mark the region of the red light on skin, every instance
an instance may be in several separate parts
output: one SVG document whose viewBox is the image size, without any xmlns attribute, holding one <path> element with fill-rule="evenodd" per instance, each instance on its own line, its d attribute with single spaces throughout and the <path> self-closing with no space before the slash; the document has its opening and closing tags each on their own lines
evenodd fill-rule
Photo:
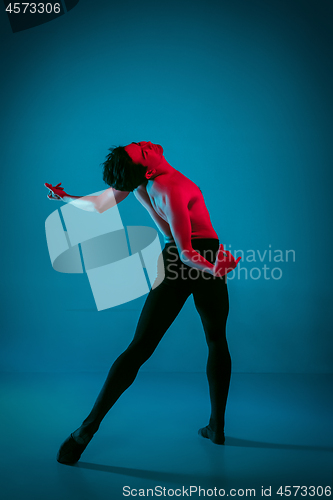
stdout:
<svg viewBox="0 0 333 500">
<path fill-rule="evenodd" d="M 152 168 L 156 167 L 161 164 L 164 159 L 162 146 L 144 141 L 136 143 L 134 142 L 128 145 L 124 148 L 132 160 L 136 164 L 140 164 L 147 167 Z"/>
<path fill-rule="evenodd" d="M 61 183 L 59 183 L 55 186 L 52 186 L 52 184 L 47 183 L 43 184 L 49 189 L 49 192 L 47 196 L 50 199 L 54 199 L 58 200 L 68 196 L 67 194 L 61 186 Z"/>
<path fill-rule="evenodd" d="M 235 269 L 238 263 L 241 259 L 241 256 L 236 260 L 228 250 L 223 250 L 225 249 L 221 243 L 216 259 L 214 269 L 214 275 L 220 277 L 221 277 Z"/>
</svg>

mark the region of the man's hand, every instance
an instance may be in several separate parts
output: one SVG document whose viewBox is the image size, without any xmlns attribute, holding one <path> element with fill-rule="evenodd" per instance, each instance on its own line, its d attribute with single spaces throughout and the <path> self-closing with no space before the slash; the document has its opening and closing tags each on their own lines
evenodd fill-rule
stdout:
<svg viewBox="0 0 333 500">
<path fill-rule="evenodd" d="M 214 275 L 218 277 L 222 277 L 223 276 L 234 269 L 235 269 L 238 263 L 242 259 L 240 257 L 236 260 L 229 251 L 225 251 L 222 243 L 219 248 L 214 267 Z"/>
<path fill-rule="evenodd" d="M 64 190 L 61 186 L 61 183 L 57 184 L 56 186 L 52 186 L 52 184 L 45 183 L 44 185 L 49 189 L 49 192 L 47 196 L 49 199 L 56 200 L 62 200 L 64 196 L 69 196 Z"/>
</svg>

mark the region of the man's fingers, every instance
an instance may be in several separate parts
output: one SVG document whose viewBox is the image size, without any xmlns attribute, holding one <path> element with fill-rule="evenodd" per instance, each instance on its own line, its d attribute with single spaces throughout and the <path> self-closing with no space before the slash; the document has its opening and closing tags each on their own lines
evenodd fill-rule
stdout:
<svg viewBox="0 0 333 500">
<path fill-rule="evenodd" d="M 46 188 L 47 187 L 50 191 L 51 192 L 53 192 L 53 188 L 54 189 L 56 188 L 51 185 L 53 184 L 46 183 L 44 184 Z"/>
<path fill-rule="evenodd" d="M 226 250 L 225 252 L 224 250 L 224 255 L 226 256 L 229 261 L 235 260 L 234 259 L 231 253 L 229 252 L 231 251 Z"/>
<path fill-rule="evenodd" d="M 47 196 L 49 199 L 53 200 L 57 200 L 62 199 L 59 196 L 54 194 L 55 193 L 50 192 Z"/>
<path fill-rule="evenodd" d="M 59 183 L 55 186 L 51 186 L 53 185 L 49 183 L 44 183 L 44 185 L 48 188 L 52 190 L 55 189 L 63 190 L 63 187 L 61 187 L 61 183 Z"/>
<path fill-rule="evenodd" d="M 236 267 L 236 266 L 241 259 L 242 258 L 241 256 L 237 258 L 237 261 L 230 252 L 229 250 L 225 250 L 223 249 L 223 245 L 220 245 L 219 251 L 218 254 L 216 261 L 218 262 L 222 262 L 226 263 L 229 262 Z"/>
</svg>

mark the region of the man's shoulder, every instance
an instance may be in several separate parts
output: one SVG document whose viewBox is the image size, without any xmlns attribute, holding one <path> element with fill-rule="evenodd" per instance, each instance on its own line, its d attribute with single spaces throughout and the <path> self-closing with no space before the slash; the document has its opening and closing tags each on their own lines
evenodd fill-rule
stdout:
<svg viewBox="0 0 333 500">
<path fill-rule="evenodd" d="M 177 171 L 171 174 L 158 176 L 154 180 L 154 184 L 159 187 L 159 188 L 169 192 L 176 189 L 180 191 L 184 189 L 188 189 L 189 183 L 193 184 L 193 182 L 184 175 Z"/>
<path fill-rule="evenodd" d="M 168 199 L 172 200 L 176 198 L 184 198 L 188 196 L 188 190 L 184 184 L 173 181 L 163 186 L 163 193 L 166 197 Z"/>
<path fill-rule="evenodd" d="M 184 198 L 189 199 L 201 192 L 200 188 L 192 181 L 188 178 L 184 176 L 174 178 L 169 180 L 171 181 L 167 183 L 164 188 L 164 192 L 169 196 L 173 198 L 178 196 Z"/>
</svg>

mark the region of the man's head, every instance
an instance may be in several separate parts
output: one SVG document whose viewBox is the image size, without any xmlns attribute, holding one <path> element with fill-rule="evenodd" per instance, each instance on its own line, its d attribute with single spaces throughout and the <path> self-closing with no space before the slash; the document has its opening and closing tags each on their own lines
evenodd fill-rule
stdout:
<svg viewBox="0 0 333 500">
<path fill-rule="evenodd" d="M 121 146 L 110 148 L 110 152 L 107 156 L 103 166 L 103 180 L 109 185 L 120 191 L 132 191 L 142 184 L 146 184 L 148 180 L 155 172 L 154 168 L 158 166 L 163 159 L 163 148 L 150 142 L 132 143 L 124 147 Z"/>
<path fill-rule="evenodd" d="M 163 150 L 162 146 L 148 142 L 142 141 L 137 143 L 133 142 L 124 148 L 134 163 L 139 164 L 145 166 L 149 169 L 153 169 L 159 165 L 163 159 Z"/>
</svg>

